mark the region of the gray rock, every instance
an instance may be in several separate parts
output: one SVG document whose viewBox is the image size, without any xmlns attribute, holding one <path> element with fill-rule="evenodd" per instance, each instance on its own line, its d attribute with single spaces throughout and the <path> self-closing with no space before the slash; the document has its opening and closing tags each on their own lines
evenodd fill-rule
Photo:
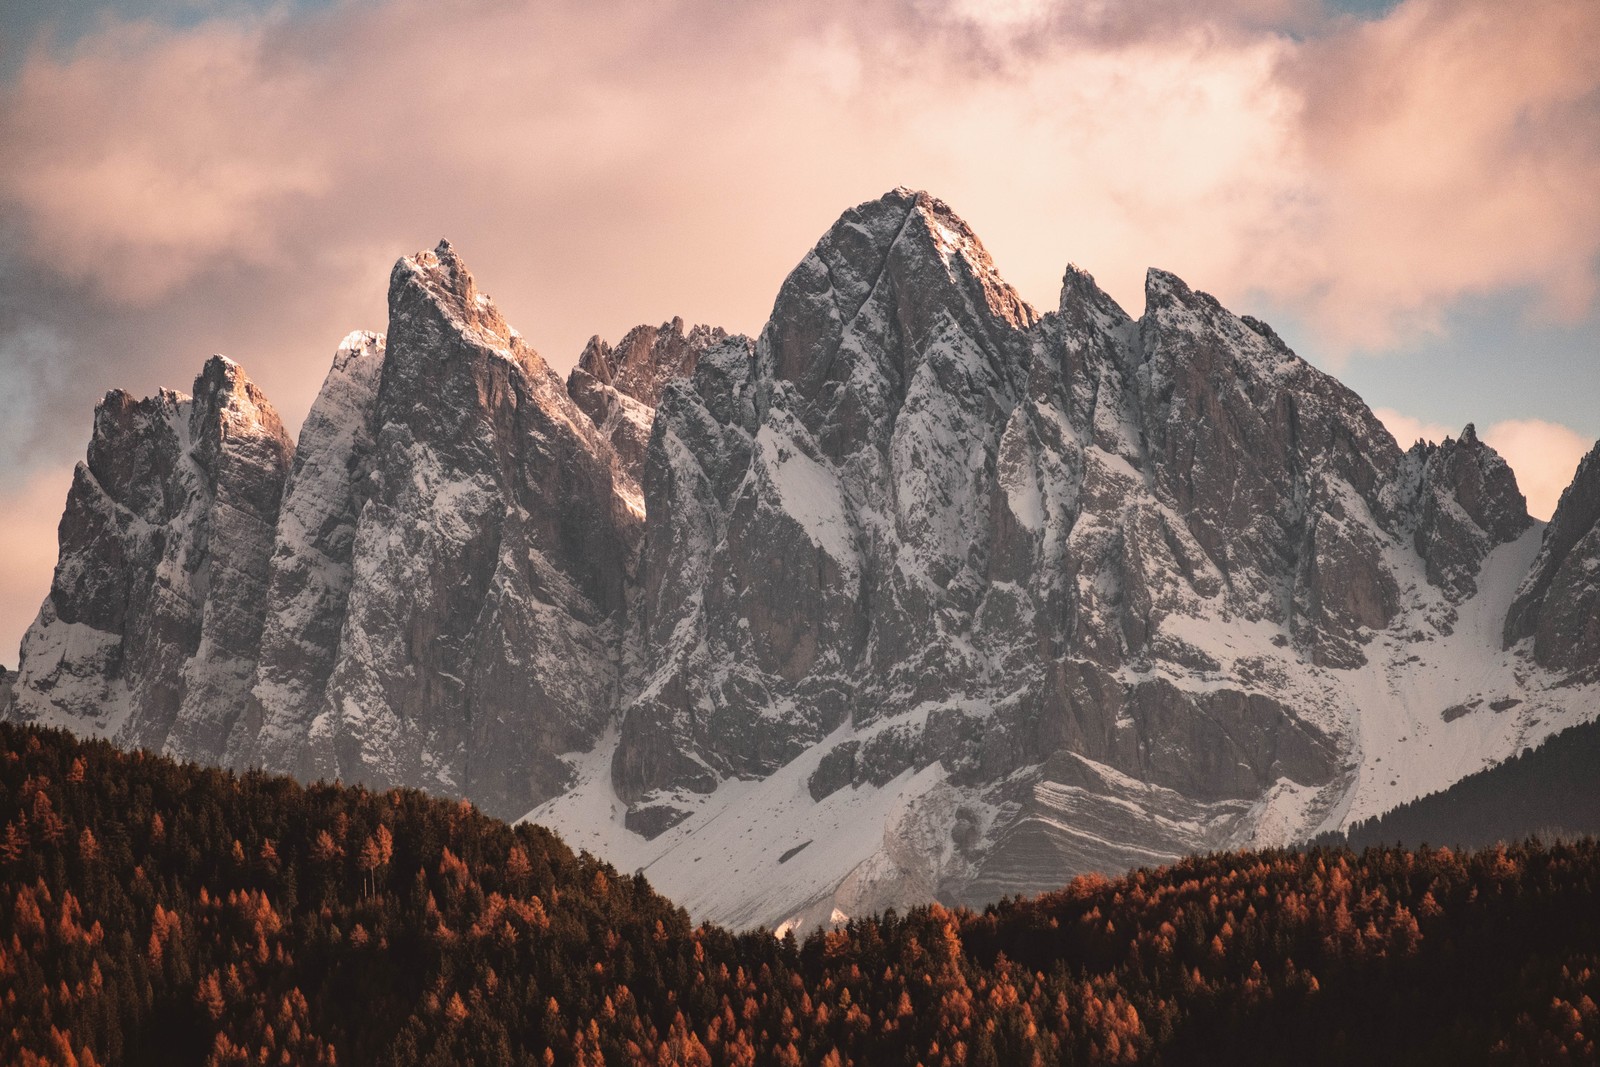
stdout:
<svg viewBox="0 0 1600 1067">
<path fill-rule="evenodd" d="M 350 551 L 353 580 L 321 711 L 310 731 L 309 752 L 295 763 L 379 786 L 410 785 L 473 798 L 489 812 L 514 816 L 563 788 L 570 774 L 558 755 L 592 745 L 617 699 L 624 592 L 641 521 L 615 492 L 608 446 L 539 356 L 509 327 L 446 242 L 436 250 L 400 260 L 391 276 L 389 325 L 372 419 L 370 472 L 356 490 L 362 497 Z"/>
<path fill-rule="evenodd" d="M 673 322 L 590 345 L 564 384 L 505 322 L 449 245 L 400 260 L 391 276 L 388 334 L 352 334 L 340 348 L 293 456 L 260 396 L 227 364 L 208 365 L 194 399 L 108 397 L 69 498 L 55 587 L 28 639 L 10 717 L 50 721 L 203 758 L 466 796 L 499 815 L 535 814 L 577 832 L 649 838 L 661 864 L 728 797 L 782 791 L 785 820 L 917 787 L 880 812 L 882 845 L 784 915 L 824 922 L 837 900 L 856 908 L 1044 889 L 1083 871 L 1162 861 L 1185 851 L 1289 840 L 1344 817 L 1363 785 L 1361 721 L 1371 672 L 1422 669 L 1437 638 L 1481 632 L 1487 560 L 1517 563 L 1531 522 L 1510 470 L 1474 433 L 1404 453 L 1356 395 L 1293 354 L 1270 328 L 1159 270 L 1147 275 L 1145 313 L 1135 321 L 1078 268 L 1067 269 L 1057 308 L 1040 316 L 1007 285 L 968 226 L 928 194 L 899 189 L 845 213 L 787 278 L 758 340 Z M 1600 459 L 1591 454 L 1567 494 L 1504 626 L 1512 653 L 1485 666 L 1484 690 L 1506 709 L 1505 745 L 1568 710 L 1540 670 L 1587 679 L 1600 661 Z M 768 852 L 799 885 L 833 852 L 826 842 L 747 844 L 744 870 Z M 1406 729 L 1444 730 L 1484 696 L 1451 691 Z M 777 905 L 741 900 L 719 917 L 769 919 Z"/>
<path fill-rule="evenodd" d="M 1495 546 L 1516 539 L 1532 525 L 1523 496 L 1508 465 L 1492 448 L 1478 440 L 1473 424 L 1468 424 L 1458 439 L 1447 438 L 1439 445 L 1419 441 L 1404 457 L 1407 466 L 1418 471 L 1415 501 L 1411 505 L 1416 515 L 1415 548 L 1425 563 L 1428 580 L 1458 601 L 1477 592 L 1475 578 L 1487 553 Z"/>
<path fill-rule="evenodd" d="M 230 763 L 265 766 L 310 778 L 334 768 L 315 765 L 308 743 L 314 718 L 323 710 L 327 684 L 337 662 L 353 576 L 353 556 L 360 519 L 377 483 L 373 475 L 377 398 L 385 354 L 383 335 L 358 332 L 346 337 L 301 430 L 295 461 L 287 482 L 273 552 L 267 598 L 268 612 L 250 705 L 230 745 Z"/>
<path fill-rule="evenodd" d="M 264 618 L 273 532 L 293 449 L 273 409 L 235 363 L 215 355 L 196 378 L 193 398 L 169 391 L 141 401 L 115 390 L 98 405 L 87 460 L 77 466 L 60 529 L 60 555 L 50 594 L 24 640 L 11 719 L 66 726 L 188 759 L 216 763 L 224 758 L 229 734 L 248 704 Z"/>
<path fill-rule="evenodd" d="M 572 401 L 590 417 L 612 448 L 613 473 L 621 494 L 643 517 L 642 472 L 655 409 L 669 380 L 691 376 L 703 352 L 727 339 L 725 330 L 698 324 L 685 335 L 681 317 L 657 327 L 641 325 L 628 332 L 614 350 L 598 337 L 592 337 L 566 383 Z"/>
<path fill-rule="evenodd" d="M 1509 609 L 1504 628 L 1504 640 L 1508 647 L 1531 636 L 1533 656 L 1540 664 L 1560 670 L 1575 679 L 1595 677 L 1600 665 L 1600 443 L 1578 465 L 1573 482 L 1564 492 L 1544 536 L 1538 556 Z"/>
</svg>

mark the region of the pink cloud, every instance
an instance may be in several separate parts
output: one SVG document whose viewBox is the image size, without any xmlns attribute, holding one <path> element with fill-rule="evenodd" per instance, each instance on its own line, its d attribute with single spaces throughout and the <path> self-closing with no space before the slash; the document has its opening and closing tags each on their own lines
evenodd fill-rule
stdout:
<svg viewBox="0 0 1600 1067">
<path fill-rule="evenodd" d="M 1303 313 L 1336 345 L 1377 346 L 1436 325 L 1442 309 L 1465 293 L 1531 285 L 1564 315 L 1590 306 L 1600 245 L 1599 7 L 1591 1 L 1408 0 L 1379 22 L 1327 22 L 1297 39 L 1269 27 L 1312 18 L 1312 3 L 1251 0 L 1201 7 L 1158 2 L 1124 5 L 893 3 L 784 6 L 432 3 L 394 1 L 173 31 L 112 22 L 63 59 L 39 51 L 0 102 L 0 198 L 12 204 L 42 262 L 121 301 L 155 301 L 204 273 L 241 264 L 302 272 L 306 246 L 345 264 L 356 252 L 388 258 L 449 232 L 501 296 L 550 320 L 556 362 L 566 362 L 588 332 L 681 311 L 753 329 L 784 271 L 841 208 L 899 183 L 928 186 L 967 213 L 1024 293 L 1048 306 L 1066 261 L 1085 263 L 1136 309 L 1144 267 L 1165 265 L 1235 303 L 1257 292 Z"/>
<path fill-rule="evenodd" d="M 1541 294 L 1550 313 L 1571 318 L 1586 311 L 1595 296 L 1595 259 L 1600 250 L 1600 136 L 1600 7 L 1589 0 L 1538 0 L 1509 6 L 1496 0 L 1408 0 L 1382 21 L 1359 24 L 1296 49 L 1287 61 L 1283 78 L 1298 89 L 1305 106 L 1298 129 L 1308 197 L 1286 238 L 1299 246 L 1277 261 L 1281 274 L 1261 287 L 1304 308 L 1321 331 L 1354 344 L 1381 347 L 1414 330 L 1435 328 L 1442 309 L 1461 295 L 1527 285 Z"/>
<path fill-rule="evenodd" d="M 14 492 L 0 495 L 0 512 L 7 517 L 0 525 L 0 663 L 14 668 L 22 634 L 33 621 L 49 590 L 56 557 L 56 534 L 72 475 L 70 466 L 40 468 Z"/>
</svg>

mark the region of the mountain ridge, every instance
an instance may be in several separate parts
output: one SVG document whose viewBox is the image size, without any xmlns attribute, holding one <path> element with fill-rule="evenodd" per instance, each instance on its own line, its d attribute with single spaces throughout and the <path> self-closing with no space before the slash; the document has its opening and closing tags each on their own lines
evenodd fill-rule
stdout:
<svg viewBox="0 0 1600 1067">
<path fill-rule="evenodd" d="M 500 314 L 447 241 L 394 266 L 388 332 L 347 337 L 294 451 L 255 488 L 282 504 L 249 604 L 261 619 L 247 683 L 216 698 L 233 736 L 210 752 L 172 735 L 203 759 L 467 795 L 508 818 L 528 814 L 626 868 L 642 867 L 703 918 L 803 925 L 925 899 L 972 903 L 1208 848 L 1285 844 L 1422 795 L 1595 712 L 1595 636 L 1585 630 L 1600 486 L 1576 479 L 1543 539 L 1506 464 L 1467 427 L 1458 438 L 1404 451 L 1355 393 L 1298 357 L 1271 330 L 1160 269 L 1147 273 L 1145 312 L 1134 320 L 1077 267 L 1065 271 L 1058 307 L 1040 315 L 1006 284 L 977 237 L 942 200 L 903 188 L 847 211 L 788 276 L 757 339 L 674 321 L 632 331 L 614 348 L 594 339 L 564 383 Z M 9 717 L 64 724 L 160 748 L 166 707 L 118 672 L 129 634 L 117 598 L 153 566 L 136 535 L 81 539 L 66 520 L 57 585 L 28 638 Z M 201 620 L 201 641 L 163 644 L 151 670 L 175 692 L 220 611 Z M 62 622 L 84 575 L 108 608 Z M 196 520 L 162 511 L 166 540 L 196 539 Z M 95 498 L 75 484 L 69 519 Z"/>
</svg>

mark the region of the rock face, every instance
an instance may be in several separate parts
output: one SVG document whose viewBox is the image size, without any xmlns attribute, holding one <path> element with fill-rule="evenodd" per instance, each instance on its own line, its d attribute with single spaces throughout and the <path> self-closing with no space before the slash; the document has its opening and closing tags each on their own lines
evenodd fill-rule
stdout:
<svg viewBox="0 0 1600 1067">
<path fill-rule="evenodd" d="M 1537 559 L 1518 592 L 1505 621 L 1504 638 L 1507 647 L 1532 637 L 1532 654 L 1539 663 L 1581 679 L 1594 679 L 1600 666 L 1600 443 L 1579 464 L 1573 483 L 1565 490 L 1546 530 Z"/>
<path fill-rule="evenodd" d="M 257 691 L 271 745 L 294 739 L 308 705 L 272 687 L 281 676 L 322 697 L 301 751 L 281 764 L 310 772 L 469 796 L 497 814 L 515 813 L 560 789 L 570 773 L 556 755 L 592 744 L 616 703 L 624 590 L 640 522 L 615 492 L 606 444 L 543 361 L 502 318 L 447 243 L 400 261 L 391 276 L 387 339 L 347 343 L 318 404 L 341 429 L 325 442 L 321 471 L 305 458 L 290 489 L 290 513 L 277 552 L 327 582 L 309 593 L 314 611 L 284 611 L 295 630 L 275 645 L 290 654 L 270 660 Z M 328 620 L 341 615 L 335 656 L 299 659 L 296 646 L 327 648 Z M 307 587 L 289 576 L 273 590 L 281 598 L 307 597 Z M 322 420 L 310 420 L 306 431 L 324 433 Z"/>
<path fill-rule="evenodd" d="M 64 518 L 56 587 L 27 639 L 13 712 L 203 758 L 468 796 L 498 814 L 531 816 L 661 886 L 706 919 L 798 924 L 931 898 L 972 903 L 1200 849 L 1291 842 L 1441 787 L 1597 709 L 1600 459 L 1589 457 L 1541 543 L 1510 470 L 1474 433 L 1403 452 L 1356 395 L 1293 354 L 1270 328 L 1155 270 L 1135 320 L 1078 268 L 1068 268 L 1057 308 L 1041 316 L 1008 286 L 967 224 L 930 195 L 899 190 L 847 212 L 787 278 L 759 339 L 673 322 L 631 331 L 615 348 L 593 339 L 564 384 L 505 322 L 448 245 L 399 261 L 390 280 L 388 333 L 347 337 L 302 432 L 292 468 L 277 422 L 229 363 L 208 364 L 194 399 L 108 397 Z"/>
<path fill-rule="evenodd" d="M 109 392 L 97 408 L 88 456 L 75 472 L 60 530 L 60 557 L 48 599 L 23 641 L 12 719 L 73 726 L 183 758 L 220 762 L 253 682 L 265 607 L 273 533 L 293 448 L 271 406 L 238 366 L 218 355 L 205 364 L 191 397 L 168 391 L 140 402 L 120 391 Z"/>
<path fill-rule="evenodd" d="M 723 329 L 698 325 L 685 334 L 681 317 L 658 327 L 640 326 L 628 332 L 614 349 L 597 336 L 590 340 L 566 384 L 572 400 L 593 421 L 612 448 L 613 474 L 619 493 L 642 520 L 645 513 L 641 484 L 643 464 L 656 406 L 668 381 L 692 374 L 702 353 L 728 337 Z"/>
<path fill-rule="evenodd" d="M 364 506 L 372 495 L 376 405 L 385 351 L 384 336 L 359 331 L 346 338 L 301 431 L 295 461 L 286 484 L 274 549 L 258 672 L 246 715 L 229 755 L 231 763 L 266 765 L 312 779 L 317 769 L 308 744 L 312 723 L 323 709 L 328 682 L 339 659 L 340 639 L 352 585 L 355 539 Z"/>
<path fill-rule="evenodd" d="M 1058 884 L 1064 873 L 1159 861 L 1190 850 L 1292 840 L 1443 785 L 1559 725 L 1594 713 L 1594 701 L 1498 646 L 1500 623 L 1538 537 L 1509 469 L 1474 433 L 1404 453 L 1355 394 L 1292 354 L 1273 331 L 1160 270 L 1148 274 L 1144 315 L 1132 319 L 1080 269 L 1068 269 L 1057 310 L 1039 316 L 1002 281 L 978 239 L 941 201 L 902 190 L 846 213 L 787 279 L 758 341 L 728 338 L 662 391 L 644 463 L 645 532 L 634 633 L 640 670 L 629 675 L 616 742 L 576 761 L 578 782 L 529 816 L 651 878 L 703 914 L 737 922 L 786 920 L 800 925 L 929 896 L 972 903 Z M 1457 704 L 1485 711 L 1458 724 L 1441 713 Z M 628 804 L 624 833 L 608 815 L 619 799 Z"/>
<path fill-rule="evenodd" d="M 1486 554 L 1496 545 L 1517 539 L 1533 524 L 1512 471 L 1502 458 L 1477 438 L 1474 425 L 1468 423 L 1458 440 L 1447 438 L 1439 445 L 1419 441 L 1406 456 L 1407 467 L 1416 473 L 1417 487 L 1413 508 L 1416 519 L 1414 546 L 1425 564 L 1428 580 L 1458 596 L 1471 596 L 1476 590 L 1475 577 Z"/>
</svg>

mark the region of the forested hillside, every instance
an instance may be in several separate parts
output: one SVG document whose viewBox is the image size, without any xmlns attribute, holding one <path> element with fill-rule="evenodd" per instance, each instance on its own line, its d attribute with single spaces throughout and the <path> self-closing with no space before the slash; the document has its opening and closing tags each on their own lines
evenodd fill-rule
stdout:
<svg viewBox="0 0 1600 1067">
<path fill-rule="evenodd" d="M 1318 842 L 1326 845 L 1345 844 L 1358 848 L 1370 845 L 1399 844 L 1412 848 L 1424 844 L 1476 847 L 1521 840 L 1534 834 L 1545 839 L 1600 835 L 1600 721 L 1573 727 L 1504 762 L 1465 778 L 1439 793 L 1431 794 L 1351 826 L 1344 835 L 1331 835 Z"/>
<path fill-rule="evenodd" d="M 1078 879 L 1060 892 L 974 914 L 935 906 L 864 920 L 804 940 L 694 926 L 668 900 L 532 826 L 510 827 L 457 802 L 197 768 L 32 728 L 0 728 L 0 1062 L 23 1064 L 402 1064 L 991 1065 L 1151 1061 L 1169 1063 L 1592 1062 L 1600 981 L 1600 851 L 1591 843 L 1475 851 L 1320 850 L 1211 855 L 1116 880 Z"/>
</svg>

